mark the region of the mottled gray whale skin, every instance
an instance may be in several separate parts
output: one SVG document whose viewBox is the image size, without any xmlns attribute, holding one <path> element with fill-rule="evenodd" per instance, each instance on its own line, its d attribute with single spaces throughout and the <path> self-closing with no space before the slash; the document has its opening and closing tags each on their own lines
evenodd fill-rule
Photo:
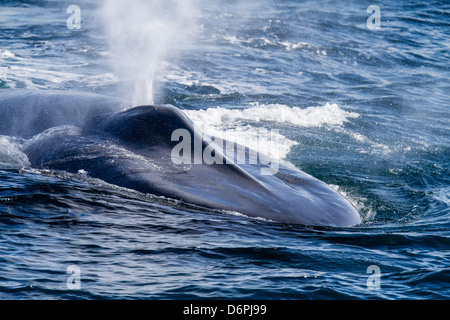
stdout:
<svg viewBox="0 0 450 320">
<path fill-rule="evenodd" d="M 172 140 L 172 134 L 177 128 L 185 130 L 201 141 L 202 151 L 209 145 L 182 111 L 173 106 L 142 106 L 130 108 L 121 100 L 94 94 L 33 92 L 18 90 L 0 92 L 0 134 L 23 138 L 22 152 L 26 154 L 32 167 L 45 169 L 60 170 L 76 173 L 82 170 L 90 176 L 115 185 L 155 195 L 162 196 L 209 208 L 238 212 L 250 217 L 259 217 L 280 223 L 313 226 L 347 227 L 361 223 L 361 218 L 350 202 L 323 182 L 283 162 L 273 174 L 261 175 L 261 168 L 269 165 L 260 163 L 252 164 L 225 163 L 221 164 L 175 164 L 171 157 L 172 150 L 180 142 Z M 216 147 L 215 152 L 222 152 L 225 157 L 226 152 Z M 251 156 L 247 148 L 246 157 Z"/>
</svg>

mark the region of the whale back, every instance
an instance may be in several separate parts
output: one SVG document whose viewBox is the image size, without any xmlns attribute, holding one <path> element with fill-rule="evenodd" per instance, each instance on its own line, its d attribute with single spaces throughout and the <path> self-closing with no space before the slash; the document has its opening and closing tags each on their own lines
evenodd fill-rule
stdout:
<svg viewBox="0 0 450 320">
<path fill-rule="evenodd" d="M 97 115 L 124 109 L 127 103 L 119 99 L 96 94 L 71 92 L 59 92 L 49 91 L 47 95 L 39 91 L 23 90 L 8 90 L 0 93 L 0 135 L 7 135 L 25 138 L 29 138 L 45 130 L 56 126 L 65 125 L 72 125 L 80 127 L 89 119 Z"/>
<path fill-rule="evenodd" d="M 178 129 L 184 129 L 191 134 L 194 134 L 194 125 L 190 119 L 176 107 L 169 105 L 159 106 L 148 105 L 144 106 L 140 106 L 120 112 L 107 115 L 102 114 L 95 117 L 86 122 L 83 130 L 84 134 L 90 134 L 109 135 L 115 137 L 124 143 L 143 146 L 173 146 L 171 139 L 172 133 Z"/>
</svg>

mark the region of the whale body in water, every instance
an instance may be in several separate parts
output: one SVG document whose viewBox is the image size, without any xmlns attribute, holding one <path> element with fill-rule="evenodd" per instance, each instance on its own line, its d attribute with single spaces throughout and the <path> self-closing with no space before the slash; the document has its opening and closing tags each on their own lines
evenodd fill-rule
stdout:
<svg viewBox="0 0 450 320">
<path fill-rule="evenodd" d="M 247 148 L 232 144 L 232 149 L 223 147 L 226 143 L 212 147 L 212 139 L 206 139 L 181 110 L 173 106 L 141 106 L 130 108 L 121 100 L 96 94 L 8 90 L 0 93 L 0 134 L 22 138 L 21 151 L 26 154 L 32 167 L 40 169 L 62 170 L 73 173 L 84 172 L 89 176 L 122 187 L 179 200 L 204 207 L 237 212 L 250 217 L 260 217 L 280 223 L 313 226 L 327 226 L 344 227 L 361 223 L 361 217 L 350 202 L 325 183 L 288 164 L 280 163 L 274 170 L 267 158 Z M 243 149 L 246 161 L 238 162 L 233 156 Z M 205 154 L 210 155 L 210 159 L 222 159 L 222 162 L 204 159 Z M 177 132 L 190 134 L 184 136 L 173 134 Z"/>
</svg>

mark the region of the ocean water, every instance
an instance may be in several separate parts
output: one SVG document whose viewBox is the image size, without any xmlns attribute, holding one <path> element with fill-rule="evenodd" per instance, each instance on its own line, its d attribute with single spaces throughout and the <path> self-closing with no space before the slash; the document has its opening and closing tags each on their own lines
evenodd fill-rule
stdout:
<svg viewBox="0 0 450 320">
<path fill-rule="evenodd" d="M 202 130 L 242 142 L 252 147 L 271 146 L 269 153 L 330 184 L 352 202 L 363 218 L 361 225 L 345 228 L 316 228 L 282 224 L 204 208 L 119 188 L 81 174 L 29 169 L 28 160 L 20 150 L 21 140 L 0 135 L 0 299 L 450 299 L 450 102 L 450 4 L 446 1 L 258 1 L 165 1 L 130 1 L 125 8 L 121 1 L 77 2 L 77 7 L 68 9 L 72 1 L 0 1 L 0 92 L 17 89 L 95 92 L 130 100 L 131 105 L 170 103 L 182 109 Z M 276 130 L 277 145 L 270 144 L 270 132 Z"/>
</svg>

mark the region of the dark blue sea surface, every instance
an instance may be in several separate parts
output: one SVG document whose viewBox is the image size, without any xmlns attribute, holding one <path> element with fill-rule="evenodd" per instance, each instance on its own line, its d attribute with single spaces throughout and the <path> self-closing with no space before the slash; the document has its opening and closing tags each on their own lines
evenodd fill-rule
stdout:
<svg viewBox="0 0 450 320">
<path fill-rule="evenodd" d="M 123 1 L 129 8 L 122 10 L 119 1 L 100 2 L 78 1 L 81 20 L 71 20 L 70 1 L 0 1 L 0 91 L 25 89 L 94 92 L 129 99 L 135 103 L 170 103 L 180 108 L 208 131 L 252 137 L 263 129 L 276 129 L 281 138 L 275 155 L 333 186 L 353 203 L 363 218 L 361 225 L 344 228 L 313 228 L 249 218 L 240 214 L 206 209 L 117 187 L 84 175 L 31 169 L 20 149 L 22 140 L 0 135 L 0 299 L 450 299 L 450 4 L 446 1 L 243 1 L 170 1 L 157 18 L 136 14 L 134 23 L 127 12 L 150 12 L 155 1 Z M 176 22 L 170 16 L 180 5 Z M 368 7 L 376 4 L 380 17 Z"/>
</svg>

